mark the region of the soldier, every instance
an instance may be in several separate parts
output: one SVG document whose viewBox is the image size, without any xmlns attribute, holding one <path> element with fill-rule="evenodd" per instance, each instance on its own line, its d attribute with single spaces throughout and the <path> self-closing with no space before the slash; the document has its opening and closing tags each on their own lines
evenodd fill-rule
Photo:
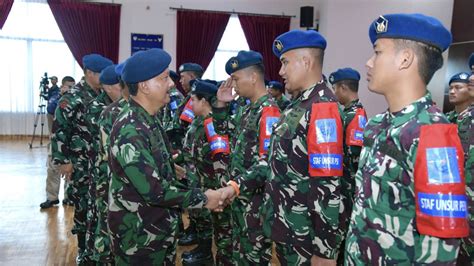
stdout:
<svg viewBox="0 0 474 266">
<path fill-rule="evenodd" d="M 170 101 L 169 91 L 173 84 L 169 76 L 168 66 L 171 61 L 169 54 L 159 48 L 135 53 L 125 64 L 122 77 L 127 84 L 131 95 L 128 104 L 124 108 L 115 122 L 110 135 L 109 159 L 108 163 L 112 173 L 109 190 L 109 204 L 108 223 L 116 265 L 174 265 L 176 257 L 176 239 L 178 218 L 181 214 L 181 208 L 205 208 L 213 209 L 218 207 L 220 193 L 209 189 L 204 193 L 198 188 L 190 189 L 178 183 L 170 152 L 170 145 L 159 120 L 156 116 L 160 109 Z"/>
<path fill-rule="evenodd" d="M 449 81 L 449 102 L 455 106 L 454 110 L 451 111 L 445 114 L 451 123 L 456 123 L 458 115 L 466 110 L 470 106 L 474 99 L 470 94 L 468 88 L 470 73 L 463 72 L 453 75 Z"/>
<path fill-rule="evenodd" d="M 215 99 L 217 88 L 215 84 L 199 80 L 195 80 L 192 85 L 191 96 L 193 103 L 193 111 L 196 116 L 189 129 L 187 134 L 193 134 L 194 136 L 191 146 L 189 169 L 196 175 L 202 189 L 218 189 L 227 183 L 227 169 L 230 149 L 228 136 L 222 136 L 217 134 L 214 128 L 214 124 L 211 116 L 212 112 L 211 102 Z M 201 265 L 206 263 L 212 262 L 212 235 L 214 230 L 214 239 L 217 248 L 216 257 L 216 265 L 232 265 L 232 240 L 231 217 L 232 213 L 230 208 L 226 208 L 221 212 L 215 212 L 211 213 L 212 222 L 208 228 L 201 228 L 201 223 L 196 223 L 198 236 L 200 243 L 196 250 L 188 253 L 183 253 L 183 265 Z M 210 216 L 207 210 L 202 210 L 200 215 L 205 217 Z"/>
<path fill-rule="evenodd" d="M 465 170 L 466 190 L 468 197 L 469 222 L 470 232 L 469 237 L 464 238 L 461 244 L 461 248 L 457 262 L 458 265 L 474 265 L 474 102 L 471 100 L 471 105 L 464 111 L 460 112 L 457 118 L 458 132 L 464 152 L 465 164 Z M 469 68 L 471 69 L 471 73 L 469 79 L 468 89 L 471 99 L 474 99 L 474 52 L 469 59 Z"/>
<path fill-rule="evenodd" d="M 88 104 L 96 97 L 98 96 L 101 89 L 99 78 L 99 73 L 106 67 L 112 64 L 112 61 L 98 54 L 91 54 L 83 57 L 84 77 L 78 84 L 61 98 L 55 112 L 55 119 L 53 123 L 53 132 L 51 140 L 52 148 L 52 157 L 54 164 L 60 165 L 60 173 L 70 180 L 71 196 L 75 206 L 74 213 L 74 226 L 72 230 L 73 234 L 77 234 L 78 242 L 78 263 L 85 262 L 90 258 L 85 257 L 85 251 L 86 245 L 85 241 L 86 225 L 87 203 L 87 194 L 90 177 L 91 178 L 89 166 L 89 153 L 92 139 L 85 116 Z"/>
<path fill-rule="evenodd" d="M 340 176 L 342 176 L 343 142 L 343 126 L 339 108 L 333 93 L 325 84 L 322 77 L 322 65 L 327 41 L 316 31 L 293 30 L 276 37 L 273 46 L 273 52 L 280 60 L 282 64 L 279 74 L 284 80 L 286 90 L 296 97 L 285 110 L 274 129 L 270 146 L 268 162 L 271 170 L 266 187 L 266 204 L 263 208 L 265 214 L 264 231 L 275 242 L 277 256 L 282 265 L 308 265 L 313 262 L 317 265 L 335 264 L 341 239 L 339 230 L 340 186 Z"/>
<path fill-rule="evenodd" d="M 178 150 L 182 145 L 181 143 L 177 143 L 178 139 L 174 137 L 171 133 L 173 133 L 173 121 L 175 117 L 179 107 L 183 101 L 184 97 L 181 93 L 176 87 L 176 84 L 178 84 L 180 78 L 178 74 L 170 69 L 170 77 L 173 81 L 175 85 L 173 87 L 170 91 L 170 102 L 163 108 L 161 112 L 161 116 L 163 127 L 167 133 L 172 145 L 172 150 Z"/>
<path fill-rule="evenodd" d="M 267 86 L 269 94 L 271 95 L 276 102 L 279 107 L 281 111 L 285 110 L 288 105 L 290 104 L 290 100 L 284 95 L 285 90 L 283 86 L 280 82 L 276 81 L 270 81 Z"/>
<path fill-rule="evenodd" d="M 357 71 L 351 68 L 343 68 L 331 73 L 328 80 L 332 84 L 335 95 L 339 103 L 343 106 L 344 128 L 344 174 L 341 180 L 341 200 L 343 207 L 340 211 L 340 225 L 341 235 L 344 237 L 347 232 L 347 228 L 352 210 L 355 182 L 355 174 L 357 170 L 359 157 L 363 143 L 363 132 L 367 119 L 366 113 L 361 102 L 359 101 L 358 90 L 360 75 Z M 339 264 L 342 264 L 344 259 L 344 241 L 342 241 L 341 248 L 338 259 Z"/>
<path fill-rule="evenodd" d="M 389 14 L 381 16 L 370 25 L 369 32 L 370 39 L 374 46 L 374 54 L 366 63 L 369 90 L 384 96 L 388 104 L 388 110 L 369 120 L 364 132 L 364 144 L 356 177 L 356 188 L 354 205 L 346 241 L 346 263 L 350 265 L 374 264 L 387 265 L 438 264 L 455 264 L 459 249 L 460 238 L 468 235 L 467 210 L 463 169 L 463 157 L 461 144 L 456 133 L 456 126 L 451 124 L 433 103 L 430 93 L 426 87 L 433 75 L 443 64 L 442 52 L 448 48 L 452 39 L 450 32 L 435 18 L 419 14 Z"/>
<path fill-rule="evenodd" d="M 236 56 L 229 59 L 226 64 L 226 71 L 231 77 L 219 88 L 216 105 L 213 111 L 213 117 L 216 122 L 216 129 L 231 136 L 232 140 L 231 148 L 232 152 L 229 174 L 231 180 L 223 190 L 224 199 L 238 197 L 232 204 L 233 222 L 232 226 L 234 247 L 233 261 L 239 265 L 267 265 L 271 259 L 271 240 L 263 235 L 260 217 L 260 211 L 262 207 L 264 188 L 268 173 L 266 162 L 269 143 L 273 125 L 279 119 L 280 113 L 278 107 L 266 90 L 264 82 L 264 66 L 261 54 L 254 51 L 240 51 Z M 235 98 L 232 94 L 232 87 L 239 96 L 250 100 L 250 104 L 240 108 L 236 120 L 229 119 L 229 103 Z"/>
</svg>

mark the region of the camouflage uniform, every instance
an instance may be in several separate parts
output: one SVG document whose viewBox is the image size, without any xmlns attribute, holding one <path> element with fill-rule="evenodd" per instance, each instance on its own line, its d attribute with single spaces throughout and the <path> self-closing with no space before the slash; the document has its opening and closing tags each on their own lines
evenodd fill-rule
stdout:
<svg viewBox="0 0 474 266">
<path fill-rule="evenodd" d="M 446 114 L 447 119 L 452 123 L 457 123 L 457 119 L 459 114 L 454 110 L 451 111 L 447 113 Z"/>
<path fill-rule="evenodd" d="M 175 116 L 176 116 L 178 109 L 178 107 L 182 104 L 184 97 L 176 88 L 172 88 L 170 91 L 170 99 L 171 97 L 170 103 L 169 103 L 163 108 L 161 112 L 161 116 L 163 127 L 167 132 L 173 129 L 173 121 Z"/>
<path fill-rule="evenodd" d="M 354 205 L 346 241 L 346 263 L 350 265 L 375 264 L 380 265 L 402 265 L 421 264 L 454 263 L 459 249 L 460 239 L 448 238 L 446 239 L 420 234 L 415 223 L 415 207 L 414 170 L 421 126 L 440 123 L 444 124 L 448 123 L 447 119 L 432 102 L 431 96 L 428 92 L 426 95 L 398 112 L 392 113 L 387 111 L 369 120 L 364 132 L 364 146 L 361 153 L 359 167 L 356 176 L 356 188 Z"/>
<path fill-rule="evenodd" d="M 187 164 L 187 170 L 195 174 L 199 184 L 203 191 L 210 189 L 218 189 L 224 186 L 228 180 L 226 171 L 228 166 L 229 156 L 223 153 L 219 153 L 213 156 L 211 153 L 210 145 L 206 137 L 204 126 L 204 120 L 212 116 L 210 115 L 204 118 L 200 117 L 196 117 L 187 133 L 194 135 L 190 153 L 191 157 L 191 162 Z M 232 265 L 232 234 L 231 217 L 232 215 L 231 208 L 225 208 L 223 212 L 210 212 L 206 209 L 199 210 L 200 214 L 196 223 L 199 240 L 211 238 L 214 229 L 214 239 L 217 247 L 216 260 L 217 265 Z"/>
<path fill-rule="evenodd" d="M 96 166 L 98 171 L 96 182 L 96 194 L 97 224 L 95 233 L 94 250 L 94 259 L 97 261 L 111 261 L 110 238 L 107 226 L 108 202 L 108 190 L 111 173 L 108 164 L 108 159 L 109 137 L 113 125 L 120 112 L 127 104 L 127 100 L 123 98 L 107 106 L 101 114 L 98 120 L 98 124 L 100 129 L 100 139 L 99 154 Z"/>
<path fill-rule="evenodd" d="M 110 134 L 109 163 L 112 173 L 109 190 L 109 205 L 108 222 L 116 264 L 121 265 L 131 264 L 144 265 L 150 264 L 157 265 L 174 265 L 176 253 L 176 238 L 178 219 L 181 214 L 181 208 L 202 208 L 206 200 L 204 193 L 199 188 L 189 190 L 176 181 L 176 176 L 170 152 L 170 145 L 160 122 L 157 117 L 151 115 L 137 103 L 132 98 L 122 111 L 116 121 Z"/>
<path fill-rule="evenodd" d="M 172 137 L 170 140 L 173 145 L 173 149 L 180 150 L 183 146 L 184 138 L 187 131 L 190 125 L 191 124 L 180 119 L 182 113 L 186 104 L 190 98 L 189 93 L 182 101 L 174 115 L 172 123 L 167 123 L 167 128 L 165 128 L 167 135 Z M 177 162 L 182 163 L 182 160 Z"/>
<path fill-rule="evenodd" d="M 332 259 L 336 259 L 341 239 L 339 230 L 340 190 L 340 177 L 336 176 L 318 177 L 310 177 L 309 170 L 307 136 L 310 125 L 311 110 L 314 103 L 337 102 L 332 91 L 321 82 L 306 90 L 287 107 L 274 129 L 270 145 L 268 162 L 271 170 L 269 180 L 266 185 L 266 193 L 264 211 L 264 231 L 276 244 L 277 255 L 281 263 L 287 265 L 309 265 L 312 255 Z M 340 142 L 343 136 L 338 136 Z"/>
<path fill-rule="evenodd" d="M 281 111 L 285 110 L 288 105 L 289 105 L 291 101 L 283 94 L 281 97 L 282 98 L 277 99 L 276 102 Z"/>
<path fill-rule="evenodd" d="M 233 261 L 240 265 L 253 265 L 257 264 L 261 265 L 268 264 L 272 257 L 271 253 L 272 241 L 263 235 L 260 215 L 263 199 L 265 182 L 268 175 L 268 166 L 266 163 L 267 155 L 259 156 L 259 132 L 261 116 L 264 107 L 278 107 L 269 94 L 266 94 L 255 102 L 245 106 L 239 107 L 234 119 L 229 119 L 229 113 L 227 108 L 214 108 L 214 112 L 213 117 L 215 122 L 216 130 L 219 134 L 232 136 L 231 159 L 229 171 L 230 178 L 238 183 L 240 187 L 240 196 L 232 203 L 232 216 L 233 222 L 232 227 L 234 248 Z"/>
<path fill-rule="evenodd" d="M 471 264 L 474 264 L 474 179 L 474 108 L 474 104 L 471 104 L 466 110 L 460 113 L 456 120 L 458 127 L 459 136 L 463 147 L 465 163 L 465 171 L 466 193 L 468 197 L 469 224 L 470 228 L 470 236 L 463 239 L 461 246 L 460 253 L 471 260 Z"/>
<path fill-rule="evenodd" d="M 58 107 L 55 112 L 55 119 L 53 125 L 53 133 L 51 138 L 52 148 L 52 157 L 54 164 L 65 164 L 72 163 L 73 167 L 73 171 L 69 188 L 73 191 L 70 194 L 75 206 L 74 215 L 74 226 L 72 230 L 73 234 L 78 234 L 78 245 L 80 252 L 84 251 L 85 245 L 86 222 L 87 208 L 87 195 L 91 175 L 89 167 L 89 153 L 93 139 L 90 131 L 89 124 L 85 118 L 87 107 L 92 100 L 99 95 L 83 80 L 81 80 L 77 85 L 68 92 L 63 95 L 58 104 Z"/>
</svg>

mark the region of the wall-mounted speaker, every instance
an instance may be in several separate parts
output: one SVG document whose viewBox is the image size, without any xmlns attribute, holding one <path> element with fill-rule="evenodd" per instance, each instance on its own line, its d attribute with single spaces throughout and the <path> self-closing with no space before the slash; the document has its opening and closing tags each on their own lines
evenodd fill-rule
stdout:
<svg viewBox="0 0 474 266">
<path fill-rule="evenodd" d="M 300 27 L 310 28 L 313 27 L 314 10 L 313 6 L 304 6 L 300 8 Z"/>
</svg>

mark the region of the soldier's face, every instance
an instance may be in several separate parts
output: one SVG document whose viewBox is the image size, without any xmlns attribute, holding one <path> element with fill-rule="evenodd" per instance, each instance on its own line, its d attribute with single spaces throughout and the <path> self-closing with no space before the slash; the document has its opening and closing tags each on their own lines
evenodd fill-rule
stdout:
<svg viewBox="0 0 474 266">
<path fill-rule="evenodd" d="M 87 81 L 89 84 L 91 86 L 96 89 L 100 88 L 101 86 L 99 78 L 100 77 L 100 73 L 95 72 L 88 70 L 86 70 L 86 75 Z"/>
<path fill-rule="evenodd" d="M 344 98 L 345 100 L 344 95 L 343 86 L 339 83 L 337 83 L 333 85 L 333 88 L 335 96 L 336 96 L 339 103 L 343 104 L 345 103 Z"/>
<path fill-rule="evenodd" d="M 180 73 L 180 82 L 183 88 L 186 92 L 189 92 L 191 87 L 190 86 L 189 82 L 193 79 L 194 79 L 194 75 L 190 72 L 189 71 L 185 71 L 185 72 Z"/>
<path fill-rule="evenodd" d="M 269 88 L 268 91 L 270 95 L 274 98 L 279 97 L 282 93 L 277 89 Z"/>
<path fill-rule="evenodd" d="M 113 101 L 115 101 L 119 99 L 121 95 L 121 89 L 120 84 L 116 84 L 112 85 L 103 85 L 103 89 L 105 90 L 107 94 L 111 99 Z"/>
<path fill-rule="evenodd" d="M 397 62 L 397 53 L 394 42 L 390 39 L 383 38 L 376 40 L 374 47 L 374 53 L 371 58 L 367 61 L 366 65 L 367 69 L 367 73 L 368 89 L 373 92 L 380 94 L 384 94 L 387 92 L 391 91 L 391 89 L 398 81 L 395 75 L 398 71 Z"/>
<path fill-rule="evenodd" d="M 75 85 L 74 82 L 70 81 L 65 81 L 60 88 L 60 93 L 63 94 L 66 92 Z"/>
<path fill-rule="evenodd" d="M 241 69 L 231 74 L 232 81 L 232 85 L 235 90 L 235 91 L 239 96 L 247 98 L 251 98 L 253 91 L 252 81 L 252 77 L 249 72 L 245 69 Z"/>
<path fill-rule="evenodd" d="M 206 101 L 203 97 L 200 101 L 197 96 L 193 94 L 191 97 L 192 101 L 192 107 L 193 111 L 196 116 L 203 116 L 204 114 L 204 106 Z"/>
<path fill-rule="evenodd" d="M 468 88 L 468 84 L 460 82 L 453 82 L 450 84 L 449 95 L 449 102 L 455 105 L 461 104 L 463 103 L 470 102 L 472 99 Z"/>
<path fill-rule="evenodd" d="M 303 81 L 304 75 L 304 62 L 302 56 L 297 52 L 297 48 L 284 53 L 280 58 L 281 63 L 281 67 L 279 71 L 279 74 L 282 78 L 284 80 L 285 88 L 288 92 L 288 93 L 292 94 L 302 89 L 301 84 L 302 79 Z"/>
<path fill-rule="evenodd" d="M 145 82 L 144 94 L 147 94 L 147 98 L 152 102 L 154 106 L 156 106 L 160 108 L 166 105 L 170 101 L 170 97 L 169 92 L 173 85 L 174 84 L 172 80 L 169 76 L 169 71 L 167 68 L 163 73 Z"/>
</svg>

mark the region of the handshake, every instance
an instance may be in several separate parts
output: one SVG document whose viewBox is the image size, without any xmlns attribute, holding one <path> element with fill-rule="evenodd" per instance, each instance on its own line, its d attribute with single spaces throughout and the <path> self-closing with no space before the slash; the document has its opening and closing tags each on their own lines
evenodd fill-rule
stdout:
<svg viewBox="0 0 474 266">
<path fill-rule="evenodd" d="M 207 197 L 207 203 L 204 207 L 212 211 L 217 212 L 222 212 L 225 207 L 232 203 L 232 202 L 235 198 L 237 196 L 237 192 L 235 188 L 233 186 L 229 185 L 228 186 L 215 190 L 209 189 L 204 193 Z"/>
</svg>

